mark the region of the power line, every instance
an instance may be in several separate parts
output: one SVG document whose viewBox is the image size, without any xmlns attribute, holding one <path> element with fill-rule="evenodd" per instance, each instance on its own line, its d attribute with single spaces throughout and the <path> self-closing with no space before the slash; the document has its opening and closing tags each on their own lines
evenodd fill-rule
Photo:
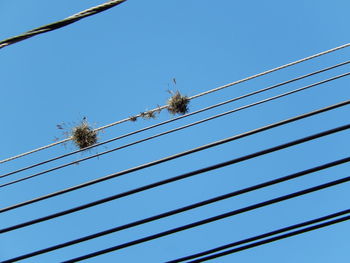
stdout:
<svg viewBox="0 0 350 263">
<path fill-rule="evenodd" d="M 252 205 L 222 214 L 192 223 L 175 228 L 152 235 L 118 245 L 105 249 L 72 259 L 62 262 L 65 263 L 76 262 L 87 259 L 118 250 L 156 239 L 186 230 L 216 221 L 246 212 L 250 211 L 273 204 L 287 200 L 307 194 L 314 192 L 350 181 L 350 176 L 340 179 L 336 180 L 323 184 L 313 187 L 309 188 L 286 195 L 282 196 Z"/>
<path fill-rule="evenodd" d="M 83 149 L 81 149 L 65 154 L 31 165 L 25 167 L 2 175 L 0 175 L 0 178 L 6 177 L 29 169 L 66 157 L 84 151 L 106 144 L 120 139 L 125 138 L 138 133 L 173 122 L 205 111 L 245 98 L 279 87 L 311 76 L 345 65 L 350 63 L 350 60 L 344 62 L 304 75 L 267 87 L 253 92 L 218 103 L 187 114 L 170 119 L 163 122 L 140 129 L 117 137 L 92 145 Z"/>
<path fill-rule="evenodd" d="M 68 188 L 43 196 L 27 201 L 14 205 L 4 208 L 0 209 L 0 213 L 11 210 L 15 208 L 19 207 L 40 201 L 45 199 L 50 198 L 72 191 L 76 190 L 107 180 L 121 176 L 126 174 L 144 169 L 150 167 L 178 158 L 200 151 L 207 149 L 236 140 L 264 131 L 280 126 L 302 119 L 324 112 L 340 107 L 344 106 L 350 103 L 350 100 L 307 113 L 300 115 L 278 122 L 265 126 L 246 132 L 236 135 L 205 145 L 183 152 L 170 156 L 148 163 L 109 175 L 100 178 L 78 185 Z"/>
<path fill-rule="evenodd" d="M 261 183 L 256 185 L 238 190 L 219 196 L 212 198 L 183 207 L 153 216 L 109 229 L 93 234 L 46 248 L 36 251 L 20 256 L 11 259 L 13 262 L 25 259 L 49 252 L 69 246 L 70 246 L 93 239 L 113 233 L 117 232 L 154 221 L 171 216 L 191 210 L 200 207 L 220 201 L 237 196 L 273 185 L 284 182 L 319 171 L 327 169 L 350 161 L 350 157 L 341 159 L 311 168 L 279 178 Z"/>
<path fill-rule="evenodd" d="M 48 25 L 52 28 L 46 31 L 42 27 L 34 30 L 32 30 L 23 35 L 19 36 L 17 36 L 18 39 L 13 38 L 9 39 L 15 41 L 12 43 L 8 43 L 4 45 L 4 43 L 0 42 L 0 48 L 14 43 L 30 37 L 35 35 L 50 31 L 69 24 L 81 19 L 81 18 L 92 15 L 95 13 L 86 14 L 86 12 L 93 10 L 91 9 L 85 11 L 78 14 L 77 15 L 81 14 L 83 16 L 79 18 L 75 15 L 76 16 L 69 17 L 73 20 L 69 22 L 67 20 L 65 25 L 59 26 L 57 24 L 58 22 Z M 241 82 L 237 82 L 234 84 L 230 84 L 208 91 L 191 97 L 192 99 L 200 96 L 205 95 L 230 86 L 240 83 Z M 115 1 L 112 0 L 108 2 L 104 4 L 104 5 L 108 5 L 112 2 L 120 2 L 118 3 L 113 5 L 115 5 L 119 4 L 127 0 L 123 0 Z M 68 139 L 55 143 L 48 147 L 50 147 L 56 145 L 65 141 L 69 141 L 70 139 L 69 137 Z M 113 124 L 110 124 L 105 126 L 98 129 L 96 130 L 107 128 L 117 124 L 117 123 Z M 273 71 L 267 71 L 264 74 L 262 73 L 260 74 L 264 75 Z M 105 10 L 110 8 L 113 6 L 108 6 L 110 7 L 105 7 L 104 11 Z M 276 68 L 274 71 L 278 69 L 282 69 L 284 67 L 279 67 L 281 68 Z M 243 81 L 249 80 L 249 78 L 248 77 L 247 79 Z M 289 66 L 293 64 L 291 62 Z M 15 158 L 13 159 L 19 158 L 19 156 Z M 0 161 L 1 164 L 4 161 Z M 254 75 L 257 77 L 258 77 L 258 75 Z M 350 218 L 347 218 L 346 220 L 350 219 Z M 100 7 L 103 6 L 103 5 L 100 5 Z M 85 15 L 82 14 L 85 12 Z M 100 11 L 98 12 L 101 12 L 101 8 Z M 298 62 L 299 63 L 303 61 Z M 48 148 L 47 145 L 46 148 Z M 62 22 L 65 20 L 61 21 Z M 252 77 L 255 78 L 254 76 Z"/>
<path fill-rule="evenodd" d="M 248 77 L 222 86 L 216 88 L 190 97 L 192 99 L 214 92 L 245 82 L 276 71 L 307 61 L 317 57 L 325 55 L 350 46 L 350 42 L 346 44 L 342 45 L 313 55 L 293 62 L 271 69 L 254 75 Z M 38 148 L 18 155 L 1 160 L 0 164 L 34 153 L 63 143 L 71 140 L 71 137 L 66 139 L 44 146 Z M 94 130 L 97 131 L 102 130 L 130 120 L 130 118 L 126 118 L 107 125 L 101 127 Z M 155 111 L 167 108 L 167 105 L 150 110 Z M 138 117 L 139 115 L 135 115 Z"/>
<path fill-rule="evenodd" d="M 328 50 L 308 57 L 280 66 L 266 71 L 246 78 L 239 80 L 223 86 L 207 91 L 191 97 L 191 99 L 192 99 L 218 91 L 234 85 L 236 85 L 261 76 L 280 70 L 300 63 L 321 56 L 350 46 L 350 43 L 347 43 L 347 44 Z"/>
<path fill-rule="evenodd" d="M 114 200 L 137 193 L 169 183 L 187 178 L 196 175 L 217 169 L 251 159 L 263 155 L 270 153 L 293 146 L 312 140 L 332 134 L 345 130 L 350 128 L 350 123 L 333 129 L 328 130 L 299 139 L 293 141 L 260 151 L 217 164 L 190 172 L 171 178 L 134 189 L 108 197 L 92 202 L 69 209 L 36 219 L 5 228 L 0 230 L 0 233 L 8 232 L 16 229 L 21 228 L 41 222 L 45 221 L 82 210 Z M 63 191 L 54 193 L 44 196 L 21 203 L 20 203 L 1 209 L 0 212 L 4 212 L 36 202 L 49 198 L 56 195 Z M 70 190 L 66 189 L 62 191 Z"/>
<path fill-rule="evenodd" d="M 100 13 L 118 5 L 126 1 L 127 0 L 111 0 L 105 3 L 88 9 L 56 22 L 39 27 L 17 36 L 16 36 L 0 41 L 0 49 L 13 44 L 24 40 L 39 34 L 41 34 L 55 30 L 66 26 L 86 17 L 94 15 Z"/>
<path fill-rule="evenodd" d="M 244 246 L 205 257 L 191 261 L 187 261 L 187 263 L 197 263 L 224 256 L 230 254 L 238 252 L 243 250 L 265 244 L 285 238 L 289 237 L 321 228 L 345 221 L 350 219 L 350 216 L 341 217 L 337 219 L 313 226 L 312 225 L 344 215 L 348 214 L 350 213 L 350 209 L 349 209 L 318 218 L 301 223 L 290 226 L 266 233 L 256 236 L 238 241 L 222 246 L 209 250 L 199 253 L 194 254 L 190 256 L 180 258 L 175 260 L 168 261 L 165 263 L 177 263 L 207 255 L 216 252 L 221 251 L 225 249 L 234 247 L 268 237 L 283 233 L 303 227 L 310 226 L 312 227 L 302 229 L 282 235 L 251 244 Z"/>
<path fill-rule="evenodd" d="M 155 135 L 120 146 L 97 154 L 86 157 L 61 165 L 40 172 L 21 178 L 11 181 L 6 183 L 0 184 L 0 188 L 4 187 L 27 180 L 65 167 L 91 159 L 125 148 L 135 145 L 142 142 L 148 141 L 155 138 L 175 132 L 180 130 L 200 124 L 226 115 L 248 108 L 255 106 L 277 99 L 311 88 L 334 80 L 350 75 L 350 72 L 343 74 L 318 82 L 278 95 L 250 104 L 216 115 L 176 128 L 160 133 Z"/>
</svg>

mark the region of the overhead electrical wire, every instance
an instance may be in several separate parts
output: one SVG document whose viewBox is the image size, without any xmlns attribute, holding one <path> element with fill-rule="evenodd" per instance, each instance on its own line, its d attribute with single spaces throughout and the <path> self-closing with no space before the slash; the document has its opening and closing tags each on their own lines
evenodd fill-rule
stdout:
<svg viewBox="0 0 350 263">
<path fill-rule="evenodd" d="M 350 181 L 350 177 L 344 178 L 314 187 L 276 198 L 250 206 L 199 221 L 183 226 L 166 231 L 150 236 L 129 242 L 116 246 L 102 250 L 69 260 L 64 262 L 75 262 L 94 257 L 120 249 L 131 246 L 175 233 L 224 218 L 268 205 L 286 200 L 333 186 Z M 103 4 L 92 8 L 91 8 L 65 19 L 27 32 L 23 34 L 0 42 L 0 48 L 7 46 L 39 34 L 47 32 L 66 26 L 79 20 L 85 17 L 90 16 L 108 9 L 126 1 L 127 0 L 111 0 Z M 299 230 L 251 244 L 231 250 L 226 251 L 190 262 L 200 262 L 229 254 L 260 245 L 282 239 L 291 236 L 314 230 L 350 219 L 350 216 L 340 218 L 307 228 Z M 252 76 L 208 91 L 190 97 L 191 100 L 207 94 L 253 79 L 273 72 L 314 58 L 320 56 L 330 53 L 343 48 L 348 47 L 350 43 L 337 47 L 303 59 L 272 69 Z M 299 141 L 295 145 L 306 141 L 311 140 L 350 128 L 350 124 L 343 126 L 310 136 L 285 144 L 280 148 L 282 145 L 258 152 L 265 154 L 273 151 L 268 151 L 274 148 L 275 152 L 277 148 L 281 149 L 292 146 L 290 144 Z M 0 164 L 12 160 L 16 159 L 21 157 L 71 140 L 71 138 L 67 138 L 67 139 L 48 145 L 39 148 L 19 155 L 2 160 Z M 197 174 L 222 167 L 237 162 L 237 159 L 246 160 L 244 156 L 227 162 L 200 169 L 202 172 L 195 171 L 187 173 L 187 177 L 191 174 Z M 313 220 L 313 223 L 323 221 L 330 218 L 334 218 L 335 214 L 298 224 L 298 228 L 307 224 Z M 95 130 L 97 131 L 108 128 L 131 119 L 128 118 L 123 120 L 106 125 Z M 337 215 L 349 213 L 350 209 L 336 213 Z M 180 127 L 173 131 L 201 123 L 201 122 Z M 349 161 L 347 157 L 343 159 L 335 162 L 341 161 L 343 163 Z M 167 106 L 163 106 L 153 110 L 155 110 L 167 108 Z M 255 154 L 251 154 L 248 159 L 257 157 L 259 155 L 252 157 Z M 276 234 L 281 232 L 281 228 L 280 230 L 272 231 Z M 291 226 L 284 229 L 292 230 L 294 226 Z M 343 77 L 350 74 L 349 73 L 337 76 Z M 137 142 L 138 143 L 150 138 L 153 138 L 153 136 Z M 9 175 L 19 172 L 19 170 L 8 174 Z M 2 261 L 4 262 L 15 262 L 10 260 Z M 135 142 L 127 145 L 130 146 L 136 144 Z M 27 167 L 21 170 L 22 171 L 30 168 Z M 201 121 L 207 121 L 213 117 Z M 63 156 L 67 156 L 76 152 L 74 152 Z M 1 187 L 10 184 L 4 184 L 0 186 Z M 131 133 L 134 134 L 140 132 L 138 131 Z M 214 108 L 211 106 L 205 109 Z M 195 113 L 204 111 L 203 109 Z M 87 185 L 92 185 L 90 181 Z M 256 94 L 262 91 L 260 91 L 253 93 Z M 64 157 L 60 157 L 55 159 L 56 160 Z M 55 192 L 54 196 L 59 195 Z M 299 174 L 305 172 L 305 171 L 297 173 Z M 16 182 L 10 182 L 11 185 Z M 277 183 L 265 182 L 271 184 Z M 82 188 L 80 184 L 78 189 Z M 162 135 L 156 134 L 157 137 Z M 150 127 L 146 127 L 142 131 Z M 163 135 L 168 133 L 160 133 Z M 161 126 L 158 124 L 158 125 L 149 126 Z M 104 154 L 111 151 L 106 151 Z M 225 115 L 229 113 L 222 113 Z M 114 173 L 113 178 L 116 177 Z M 245 94 L 244 97 L 248 97 Z M 221 102 L 220 105 L 224 105 Z M 187 115 L 193 115 L 194 113 Z M 259 186 L 260 189 L 263 186 Z M 121 148 L 127 147 L 122 146 Z M 36 164 L 34 167 L 39 165 Z M 5 177 L 6 175 L 0 177 Z M 236 190 L 236 195 L 238 195 Z"/>
<path fill-rule="evenodd" d="M 126 134 L 92 145 L 83 149 L 81 149 L 65 154 L 56 157 L 37 163 L 7 173 L 0 176 L 0 178 L 3 178 L 38 166 L 49 163 L 74 154 L 94 148 L 117 140 L 128 137 L 135 134 L 157 127 L 194 115 L 211 109 L 237 101 L 241 99 L 249 97 L 266 91 L 271 90 L 284 85 L 306 78 L 317 74 L 322 73 L 335 68 L 349 64 L 350 60 L 319 70 L 285 81 L 265 88 L 230 99 L 201 109 L 190 113 L 167 120 L 160 123 L 149 126 Z"/>
<path fill-rule="evenodd" d="M 112 174 L 99 178 L 68 188 L 36 198 L 4 208 L 0 208 L 0 213 L 1 213 L 26 205 L 50 198 L 86 187 L 100 182 L 121 176 L 130 173 L 144 169 L 150 167 L 178 158 L 197 152 L 224 144 L 233 141 L 246 137 L 280 126 L 302 119 L 341 107 L 350 104 L 350 99 L 321 109 L 310 112 L 287 119 L 255 129 L 217 141 L 183 152 L 147 163 Z"/>
<path fill-rule="evenodd" d="M 274 231 L 269 232 L 256 236 L 238 241 L 225 245 L 212 249 L 199 253 L 194 254 L 186 257 L 179 258 L 175 260 L 168 261 L 165 263 L 178 263 L 186 261 L 189 263 L 197 263 L 220 257 L 248 249 L 279 240 L 289 237 L 308 232 L 338 223 L 346 221 L 350 219 L 350 215 L 339 218 L 336 218 L 350 213 L 350 208 L 342 211 L 318 218 L 301 223 L 282 228 Z M 245 244 L 265 238 L 297 229 L 303 227 L 305 228 L 299 230 L 287 233 L 286 234 L 277 236 L 257 242 L 229 250 L 223 251 L 223 252 L 211 255 L 210 254 L 230 248 Z M 328 220 L 330 221 L 324 223 L 315 225 L 316 224 Z M 187 261 L 198 257 L 202 257 L 192 261 Z M 203 257 L 202 256 L 210 255 L 206 257 Z"/>
<path fill-rule="evenodd" d="M 226 85 L 221 86 L 193 96 L 192 95 L 191 99 L 197 98 L 217 91 L 239 84 L 246 81 L 251 80 L 264 75 L 289 67 L 314 58 L 328 54 L 333 52 L 350 46 L 350 43 L 348 43 L 343 45 L 311 56 L 292 62 L 266 71 L 246 78 L 230 83 Z"/>
<path fill-rule="evenodd" d="M 169 183 L 187 178 L 210 171 L 241 162 L 274 152 L 309 141 L 326 136 L 342 131 L 346 130 L 350 128 L 350 123 L 333 129 L 328 130 L 279 145 L 260 151 L 217 164 L 200 169 L 154 183 L 134 189 L 108 197 L 82 205 L 69 209 L 46 216 L 32 220 L 12 226 L 0 229 L 0 234 L 31 225 L 49 220 L 85 209 L 105 203 L 114 200 L 137 193 Z M 46 199 L 68 190 L 69 188 L 64 190 L 34 199 L 7 207 L 1 209 L 1 213 L 36 202 Z"/>
<path fill-rule="evenodd" d="M 75 258 L 74 260 L 76 260 Z M 68 262 L 68 261 L 67 260 L 67 262 Z"/>
<path fill-rule="evenodd" d="M 17 36 L 16 36 L 0 41 L 0 49 L 13 44 L 37 35 L 52 31 L 61 28 L 78 21 L 86 17 L 94 15 L 100 13 L 118 5 L 126 1 L 127 0 L 110 0 L 107 2 L 99 5 L 88 9 L 78 13 L 59 21 L 39 27 Z"/>
<path fill-rule="evenodd" d="M 40 172 L 24 177 L 8 182 L 0 184 L 0 188 L 4 187 L 27 180 L 62 168 L 91 159 L 125 148 L 135 145 L 142 142 L 148 141 L 155 138 L 165 135 L 190 127 L 224 116 L 245 109 L 255 106 L 277 99 L 311 88 L 346 76 L 350 75 L 350 72 L 349 72 L 321 81 L 287 92 L 253 103 L 240 107 L 234 109 L 226 112 L 209 117 L 186 125 L 169 130 L 155 135 L 126 144 L 94 155 L 89 156 L 67 163 L 48 169 L 44 171 Z"/>
<path fill-rule="evenodd" d="M 194 99 L 214 92 L 236 85 L 271 73 L 303 62 L 337 51 L 345 48 L 350 46 L 350 43 L 348 43 L 343 45 L 321 52 L 290 63 L 285 64 L 281 66 L 259 73 L 242 79 L 207 91 L 197 94 L 189 98 Z M 0 160 L 0 164 L 34 153 L 63 143 L 71 140 L 73 138 L 69 137 L 69 138 L 44 146 L 40 147 L 24 153 L 15 156 Z M 129 118 L 123 119 L 107 125 L 100 127 L 94 130 L 97 131 L 102 130 L 116 125 L 130 120 L 130 116 Z M 167 108 L 167 105 L 150 110 L 155 111 Z M 136 115 L 137 118 L 141 115 Z"/>
<path fill-rule="evenodd" d="M 295 192 L 265 201 L 248 206 L 228 212 L 215 216 L 198 221 L 185 225 L 168 230 L 155 234 L 131 241 L 118 245 L 104 249 L 82 256 L 68 260 L 62 262 L 64 263 L 77 262 L 91 258 L 118 250 L 128 247 L 143 243 L 176 233 L 196 227 L 200 226 L 217 221 L 222 219 L 227 218 L 250 211 L 263 207 L 274 204 L 284 201 L 311 193 L 334 186 L 345 183 L 350 181 L 350 176 L 344 178 L 336 180 L 299 191 Z"/>
<path fill-rule="evenodd" d="M 341 159 L 314 167 L 295 173 L 272 180 L 261 183 L 212 198 L 163 213 L 143 219 L 139 220 L 96 233 L 83 237 L 56 245 L 46 248 L 13 258 L 12 257 L 12 262 L 25 259 L 36 256 L 53 251 L 59 249 L 70 246 L 93 239 L 110 234 L 141 225 L 161 219 L 181 213 L 200 207 L 244 194 L 264 188 L 270 186 L 291 180 L 313 173 L 346 163 L 350 161 L 350 157 Z"/>
</svg>

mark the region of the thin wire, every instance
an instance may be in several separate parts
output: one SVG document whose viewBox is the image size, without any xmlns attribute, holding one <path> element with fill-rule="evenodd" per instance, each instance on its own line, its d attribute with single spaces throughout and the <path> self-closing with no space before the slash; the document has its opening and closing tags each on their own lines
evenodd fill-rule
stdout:
<svg viewBox="0 0 350 263">
<path fill-rule="evenodd" d="M 216 92 L 216 91 L 224 89 L 231 86 L 236 85 L 261 76 L 280 70 L 297 64 L 326 54 L 345 48 L 350 46 L 350 43 L 347 43 L 347 44 L 328 50 L 308 57 L 280 66 L 266 71 L 246 78 L 236 81 L 226 85 L 221 86 L 217 88 L 201 93 L 191 97 L 191 99 L 198 98 L 198 97 L 206 95 L 210 93 Z"/>
<path fill-rule="evenodd" d="M 296 140 L 267 149 L 247 155 L 224 162 L 200 169 L 158 182 L 134 189 L 118 194 L 95 201 L 66 210 L 36 219 L 5 228 L 0 230 L 0 233 L 3 233 L 34 224 L 72 213 L 114 200 L 137 193 L 169 183 L 187 178 L 196 175 L 203 173 L 248 160 L 266 154 L 293 146 L 312 140 L 325 136 L 339 132 L 350 128 L 350 124 L 342 126 L 336 128 L 319 133 Z M 40 199 L 39 198 L 21 203 L 5 208 L 1 209 L 1 212 L 5 212 L 34 202 Z M 48 196 L 41 197 L 40 201 L 47 198 L 51 195 L 46 195 Z"/>
<path fill-rule="evenodd" d="M 273 231 L 249 238 L 238 241 L 206 251 L 189 256 L 166 262 L 167 263 L 177 263 L 192 259 L 219 251 L 229 248 L 241 245 L 258 240 L 264 238 L 283 233 L 303 227 L 309 226 L 318 223 L 335 218 L 340 216 L 345 215 L 350 213 L 350 208 L 339 212 L 322 217 L 318 218 L 308 221 L 283 228 Z M 350 219 L 350 215 L 345 217 L 342 217 L 333 221 L 329 221 L 323 224 L 315 225 L 310 228 L 306 228 L 293 232 L 288 233 L 282 236 L 274 237 L 271 239 L 266 239 L 262 241 L 237 248 L 230 250 L 225 251 L 221 253 L 215 254 L 210 256 L 187 262 L 188 263 L 197 263 L 220 257 L 250 248 L 254 247 L 275 241 L 292 236 L 314 230 L 337 223 L 339 223 Z"/>
<path fill-rule="evenodd" d="M 277 184 L 301 177 L 312 173 L 330 168 L 350 161 L 350 157 L 345 158 L 328 163 L 302 171 L 282 177 L 242 189 L 238 190 L 219 196 L 199 202 L 183 207 L 163 213 L 150 217 L 119 226 L 83 237 L 56 245 L 13 258 L 12 257 L 12 262 L 25 259 L 73 245 L 93 239 L 123 230 L 151 222 L 181 213 L 200 207 L 230 198 L 234 197 L 273 185 Z"/>
<path fill-rule="evenodd" d="M 110 1 L 94 7 L 88 9 L 78 13 L 59 21 L 39 27 L 17 36 L 6 39 L 0 42 L 0 49 L 10 45 L 24 40 L 34 36 L 40 34 L 55 30 L 66 26 L 86 17 L 94 15 L 100 13 L 118 5 L 126 1 L 127 0 L 110 0 Z"/>
<path fill-rule="evenodd" d="M 313 84 L 284 93 L 250 104 L 241 107 L 219 114 L 182 126 L 161 133 L 139 140 L 118 147 L 80 159 L 61 165 L 40 172 L 21 178 L 11 181 L 6 183 L 0 184 L 0 188 L 15 184 L 53 171 L 78 163 L 101 156 L 102 155 L 106 154 L 125 148 L 159 137 L 190 127 L 212 120 L 241 110 L 255 106 L 277 99 L 317 86 L 346 76 L 350 75 L 350 72 L 348 72 Z"/>
<path fill-rule="evenodd" d="M 201 96 L 232 86 L 239 84 L 258 77 L 283 69 L 314 58 L 343 49 L 350 46 L 350 42 L 346 44 L 342 45 L 332 49 L 327 50 L 299 60 L 277 67 L 243 79 L 227 84 L 205 92 L 190 97 L 190 99 L 194 99 Z M 68 141 L 72 139 L 71 137 L 66 139 L 32 150 L 6 159 L 0 161 L 0 164 L 34 153 L 51 147 Z M 130 121 L 130 118 L 126 118 L 107 125 L 101 127 L 94 130 L 97 131 L 108 128 L 127 121 Z M 161 110 L 167 108 L 167 105 L 152 109 L 151 112 Z M 136 117 L 140 117 L 140 114 L 135 116 Z"/>
<path fill-rule="evenodd" d="M 271 86 L 237 97 L 225 101 L 214 105 L 209 106 L 193 112 L 167 120 L 163 122 L 140 129 L 117 137 L 92 145 L 83 149 L 81 149 L 49 159 L 26 167 L 4 174 L 0 176 L 0 178 L 6 177 L 29 169 L 60 159 L 68 156 L 100 146 L 129 136 L 157 127 L 164 125 L 168 123 L 200 113 L 223 105 L 237 101 L 241 99 L 249 97 L 281 86 L 318 74 L 338 67 L 343 66 L 350 63 L 350 60 L 343 62 L 314 72 L 294 78 L 290 80 L 276 84 L 276 85 Z"/>
<path fill-rule="evenodd" d="M 286 195 L 282 196 L 262 202 L 242 208 L 235 210 L 202 220 L 192 223 L 178 227 L 165 231 L 128 242 L 105 249 L 94 252 L 89 254 L 65 261 L 62 263 L 75 262 L 87 259 L 118 250 L 156 239 L 186 230 L 203 225 L 214 222 L 219 220 L 237 215 L 263 207 L 274 204 L 304 195 L 337 185 L 350 181 L 350 176 L 347 177 L 309 188 Z"/>
</svg>

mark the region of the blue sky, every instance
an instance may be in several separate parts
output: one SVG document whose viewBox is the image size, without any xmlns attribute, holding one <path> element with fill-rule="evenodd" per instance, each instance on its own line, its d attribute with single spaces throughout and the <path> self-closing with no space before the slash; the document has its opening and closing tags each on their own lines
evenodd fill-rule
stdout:
<svg viewBox="0 0 350 263">
<path fill-rule="evenodd" d="M 190 96 L 349 42 L 348 33 L 350 1 L 286 1 L 178 0 L 174 1 L 148 0 L 129 0 L 122 5 L 59 30 L 32 38 L 0 50 L 1 92 L 0 103 L 2 128 L 0 134 L 0 160 L 53 142 L 55 137 L 64 138 L 55 125 L 62 123 L 78 123 L 85 115 L 96 128 L 166 103 L 169 88 Z M 345 131 L 291 148 L 145 192 L 53 220 L 4 234 L 0 238 L 0 260 L 6 259 L 140 219 L 341 158 L 348 156 L 349 132 Z M 349 98 L 349 76 L 327 84 L 135 146 L 92 160 L 59 170 L 0 190 L 1 208 L 116 172 L 345 100 Z M 91 259 L 85 262 L 162 262 L 348 208 L 349 183 L 257 210 L 163 238 Z M 257 151 L 347 123 L 348 106 L 339 109 L 134 173 L 0 215 L 1 228 L 66 209 L 140 186 Z M 302 178 L 218 203 L 166 219 L 110 235 L 30 259 L 23 262 L 58 262 L 265 200 L 349 175 L 349 163 Z M 345 223 L 217 259 L 211 262 L 342 262 L 347 258 L 349 223 Z M 0 0 L 0 38 L 4 39 L 42 25 L 59 20 L 103 1 L 50 1 L 38 0 L 16 1 Z M 190 107 L 192 111 L 347 60 L 350 50 L 345 49 L 191 101 Z M 3 179 L 1 183 L 99 152 L 179 126 L 325 79 L 349 71 L 349 65 L 249 98 L 100 147 L 90 152 L 77 155 Z M 1 174 L 73 150 L 74 145 L 59 146 L 0 165 Z M 171 118 L 164 111 L 156 120 L 129 122 L 107 129 L 99 135 L 102 141 Z"/>
</svg>

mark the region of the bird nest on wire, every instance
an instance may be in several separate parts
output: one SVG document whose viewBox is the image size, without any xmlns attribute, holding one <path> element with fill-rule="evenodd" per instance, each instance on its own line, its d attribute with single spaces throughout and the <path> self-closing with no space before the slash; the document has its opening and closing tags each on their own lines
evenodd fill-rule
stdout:
<svg viewBox="0 0 350 263">
<path fill-rule="evenodd" d="M 80 124 L 72 128 L 71 132 L 71 136 L 72 140 L 79 149 L 83 149 L 93 145 L 97 143 L 98 139 L 97 132 L 91 127 L 90 126 L 86 120 L 83 120 Z"/>
<path fill-rule="evenodd" d="M 172 96 L 168 99 L 167 103 L 168 105 L 167 109 L 170 113 L 174 115 L 178 114 L 182 115 L 188 113 L 189 111 L 189 107 L 188 107 L 190 100 L 190 98 L 181 94 L 179 91 L 175 91 L 177 92 L 171 92 Z"/>
</svg>

